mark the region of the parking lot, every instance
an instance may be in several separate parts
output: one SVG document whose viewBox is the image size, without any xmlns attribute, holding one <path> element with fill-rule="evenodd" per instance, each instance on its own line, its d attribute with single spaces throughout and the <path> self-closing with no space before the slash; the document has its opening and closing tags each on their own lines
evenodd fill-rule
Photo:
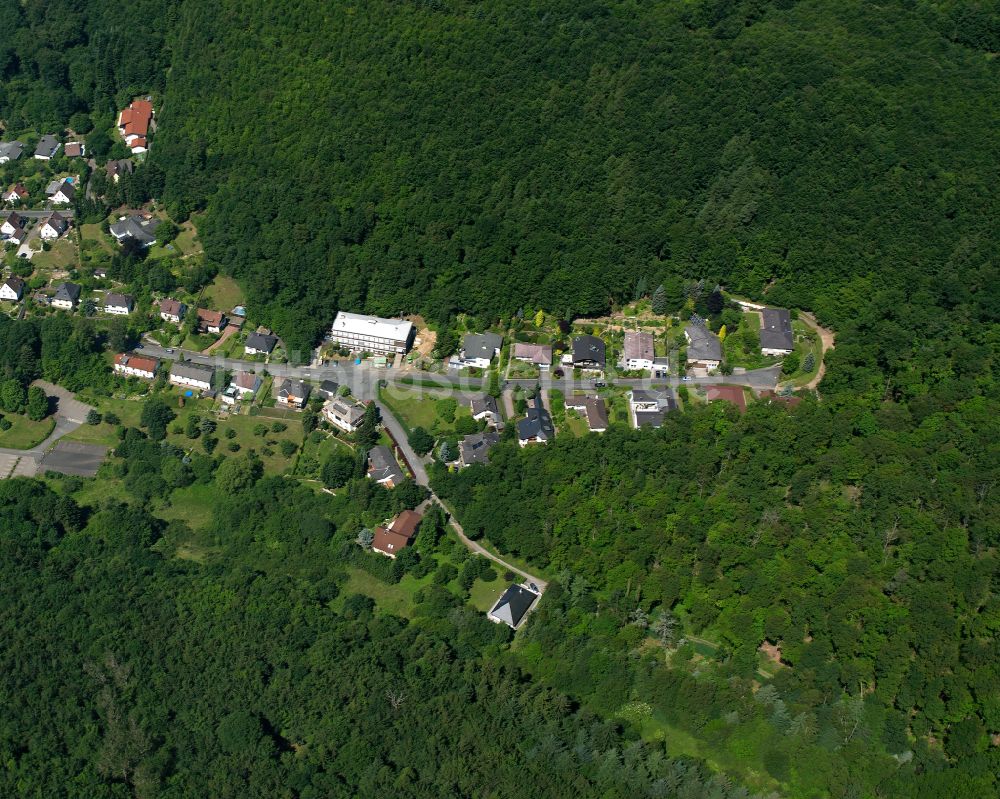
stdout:
<svg viewBox="0 0 1000 799">
<path fill-rule="evenodd" d="M 88 477 L 94 476 L 103 462 L 108 448 L 105 446 L 66 441 L 61 441 L 42 458 L 40 470 L 44 472 L 50 470 L 69 475 Z"/>
</svg>

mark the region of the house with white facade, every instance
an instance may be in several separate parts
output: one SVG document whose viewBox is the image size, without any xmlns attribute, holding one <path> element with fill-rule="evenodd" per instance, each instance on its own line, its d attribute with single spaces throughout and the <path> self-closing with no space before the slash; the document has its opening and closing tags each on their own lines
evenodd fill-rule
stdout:
<svg viewBox="0 0 1000 799">
<path fill-rule="evenodd" d="M 177 324 L 181 322 L 187 310 L 187 306 L 181 301 L 171 298 L 165 298 L 160 301 L 159 306 L 161 320 Z"/>
<path fill-rule="evenodd" d="M 692 322 L 685 327 L 684 333 L 688 342 L 687 355 L 687 362 L 690 367 L 702 369 L 706 371 L 713 371 L 718 369 L 722 360 L 722 344 L 717 336 L 700 323 Z"/>
<path fill-rule="evenodd" d="M 133 295 L 126 295 L 110 292 L 105 295 L 103 302 L 103 309 L 105 312 L 113 315 L 126 316 L 130 315 L 135 305 L 135 301 Z"/>
<path fill-rule="evenodd" d="M 170 370 L 169 381 L 172 385 L 204 391 L 208 391 L 212 389 L 216 371 L 214 367 L 187 361 L 173 363 Z"/>
<path fill-rule="evenodd" d="M 57 212 L 53 212 L 40 226 L 39 235 L 43 240 L 56 240 L 68 230 L 69 224 L 65 217 Z"/>
<path fill-rule="evenodd" d="M 115 356 L 113 369 L 115 373 L 125 376 L 147 379 L 153 379 L 159 364 L 158 359 L 152 357 L 137 355 L 133 353 L 121 353 Z"/>
<path fill-rule="evenodd" d="M 52 307 L 58 308 L 64 310 L 71 310 L 76 307 L 80 297 L 81 291 L 81 286 L 68 282 L 64 282 L 58 288 L 50 303 Z"/>
<path fill-rule="evenodd" d="M 783 356 L 792 353 L 794 349 L 794 339 L 790 314 L 790 310 L 778 308 L 763 308 L 761 312 L 762 325 L 759 333 L 761 353 L 766 356 Z"/>
<path fill-rule="evenodd" d="M 488 332 L 480 334 L 468 334 L 464 337 L 462 349 L 460 355 L 452 358 L 452 365 L 459 366 L 474 367 L 484 369 L 488 368 L 493 359 L 498 356 L 502 345 L 502 339 L 498 334 Z"/>
<path fill-rule="evenodd" d="M 626 331 L 624 335 L 623 360 L 625 369 L 630 371 L 647 370 L 652 370 L 654 363 L 654 337 L 652 333 L 635 331 Z"/>
<path fill-rule="evenodd" d="M 406 320 L 385 318 L 356 314 L 340 311 L 336 317 L 328 337 L 329 341 L 353 352 L 367 352 L 386 355 L 405 354 L 411 346 L 415 331 L 413 324 Z"/>
<path fill-rule="evenodd" d="M 322 411 L 324 418 L 336 427 L 349 433 L 355 432 L 363 420 L 366 408 L 361 403 L 353 403 L 346 398 L 334 397 L 325 404 Z"/>
<path fill-rule="evenodd" d="M 21 278 L 16 276 L 11 276 L 0 284 L 0 300 L 13 301 L 19 301 L 23 295 L 25 284 Z"/>
</svg>

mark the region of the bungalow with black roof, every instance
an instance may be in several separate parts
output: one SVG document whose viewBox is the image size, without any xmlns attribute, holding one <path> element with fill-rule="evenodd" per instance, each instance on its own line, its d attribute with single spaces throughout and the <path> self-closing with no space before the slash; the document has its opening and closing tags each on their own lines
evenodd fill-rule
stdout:
<svg viewBox="0 0 1000 799">
<path fill-rule="evenodd" d="M 762 324 L 759 334 L 760 339 L 761 353 L 766 356 L 781 356 L 790 354 L 794 349 L 794 338 L 789 310 L 778 308 L 764 308 L 761 312 Z"/>
<path fill-rule="evenodd" d="M 575 368 L 598 370 L 604 370 L 606 361 L 606 346 L 602 339 L 591 335 L 582 335 L 574 338 L 572 344 L 571 364 Z"/>
<path fill-rule="evenodd" d="M 49 161 L 55 155 L 61 145 L 59 141 L 54 135 L 46 134 L 41 137 L 34 153 L 34 159 Z"/>
<path fill-rule="evenodd" d="M 368 452 L 368 477 L 388 488 L 392 488 L 405 481 L 405 476 L 392 453 L 386 445 L 377 445 Z"/>
<path fill-rule="evenodd" d="M 489 452 L 500 441 L 499 434 L 492 429 L 484 432 L 467 435 L 459 442 L 459 462 L 462 467 L 467 467 L 475 463 L 488 464 Z"/>
<path fill-rule="evenodd" d="M 255 332 L 251 332 L 247 338 L 245 345 L 245 354 L 250 355 L 269 355 L 274 349 L 278 342 L 278 338 L 276 336 Z"/>
<path fill-rule="evenodd" d="M 517 423 L 518 440 L 521 447 L 536 443 L 546 444 L 555 437 L 555 432 L 551 417 L 543 403 L 540 390 L 536 395 L 532 406 L 528 408 L 526 418 Z"/>
<path fill-rule="evenodd" d="M 169 375 L 169 380 L 171 384 L 187 388 L 197 389 L 201 391 L 210 391 L 219 384 L 219 373 L 213 366 L 187 361 L 177 361 L 172 364 Z"/>
<path fill-rule="evenodd" d="M 131 295 L 122 294 L 113 292 L 109 292 L 104 296 L 103 303 L 103 308 L 105 312 L 113 315 L 125 316 L 130 315 L 135 305 L 135 298 Z"/>
<path fill-rule="evenodd" d="M 495 623 L 503 623 L 516 630 L 525 619 L 529 611 L 539 598 L 539 594 L 521 585 L 511 584 L 488 613 L 488 618 Z"/>
</svg>

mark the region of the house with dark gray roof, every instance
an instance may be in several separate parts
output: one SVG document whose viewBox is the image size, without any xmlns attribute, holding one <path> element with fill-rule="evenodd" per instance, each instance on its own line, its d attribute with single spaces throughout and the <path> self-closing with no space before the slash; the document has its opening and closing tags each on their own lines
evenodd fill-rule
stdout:
<svg viewBox="0 0 1000 799">
<path fill-rule="evenodd" d="M 352 402 L 346 398 L 336 396 L 336 390 L 333 395 L 324 406 L 323 411 L 324 418 L 335 426 L 349 433 L 355 432 L 364 418 L 366 407 L 359 403 Z"/>
<path fill-rule="evenodd" d="M 104 297 L 103 304 L 103 308 L 106 313 L 117 315 L 130 315 L 135 306 L 135 298 L 131 295 L 122 294 L 113 292 L 108 292 Z"/>
<path fill-rule="evenodd" d="M 74 201 L 76 189 L 73 181 L 68 179 L 58 179 L 50 182 L 46 188 L 45 193 L 51 203 L 61 205 L 71 204 Z"/>
<path fill-rule="evenodd" d="M 255 332 L 251 332 L 247 338 L 245 345 L 245 354 L 252 355 L 269 355 L 274 349 L 278 342 L 278 338 L 276 336 Z"/>
<path fill-rule="evenodd" d="M 789 355 L 794 349 L 794 338 L 789 310 L 778 308 L 764 308 L 761 312 L 762 324 L 759 334 L 760 340 L 761 354 L 769 356 Z"/>
<path fill-rule="evenodd" d="M 116 239 L 120 243 L 130 239 L 136 241 L 143 247 L 147 248 L 156 243 L 156 231 L 160 224 L 159 220 L 154 217 L 147 218 L 140 215 L 132 215 L 121 219 L 109 227 L 109 231 Z"/>
<path fill-rule="evenodd" d="M 41 137 L 34 153 L 34 158 L 40 160 L 50 160 L 58 150 L 61 145 L 59 141 L 54 135 L 46 134 Z"/>
<path fill-rule="evenodd" d="M 574 368 L 601 370 L 605 369 L 606 357 L 606 345 L 600 338 L 590 335 L 582 335 L 574 338 L 572 342 L 572 364 Z"/>
<path fill-rule="evenodd" d="M 377 445 L 368 452 L 368 476 L 378 483 L 388 488 L 392 488 L 405 481 L 405 476 L 392 453 L 386 445 Z"/>
<path fill-rule="evenodd" d="M 176 361 L 171 366 L 168 380 L 171 384 L 183 387 L 197 389 L 201 391 L 209 391 L 218 386 L 221 381 L 216 369 L 212 366 L 188 361 Z"/>
<path fill-rule="evenodd" d="M 56 292 L 51 301 L 51 306 L 66 310 L 70 310 L 74 308 L 79 300 L 81 292 L 81 286 L 68 282 L 64 282 L 57 288 Z"/>
<path fill-rule="evenodd" d="M 337 396 L 339 391 L 339 384 L 331 380 L 323 380 L 317 390 L 318 394 L 325 399 L 331 399 Z"/>
<path fill-rule="evenodd" d="M 122 175 L 127 174 L 132 174 L 134 171 L 134 163 L 131 159 L 109 160 L 106 165 L 106 176 L 115 183 L 118 183 Z"/>
<path fill-rule="evenodd" d="M 467 334 L 464 339 L 460 358 L 454 360 L 457 365 L 461 365 L 482 368 L 488 368 L 493 358 L 498 355 L 502 344 L 502 338 L 494 333 L 487 332 L 480 334 Z"/>
<path fill-rule="evenodd" d="M 13 141 L 9 142 L 0 142 L 0 164 L 18 160 L 23 152 L 24 146 L 22 142 L 18 141 Z"/>
<path fill-rule="evenodd" d="M 565 408 L 577 411 L 587 420 L 590 432 L 606 432 L 609 423 L 606 405 L 603 399 L 597 396 L 570 396 L 565 399 L 564 404 Z"/>
<path fill-rule="evenodd" d="M 494 426 L 498 426 L 500 420 L 500 416 L 497 404 L 496 399 L 490 395 L 485 394 L 472 397 L 469 402 L 472 417 L 478 421 L 484 421 Z"/>
<path fill-rule="evenodd" d="M 691 322 L 685 328 L 684 333 L 688 342 L 687 355 L 687 361 L 689 366 L 711 371 L 719 368 L 722 360 L 722 344 L 717 336 L 701 324 Z"/>
<path fill-rule="evenodd" d="M 526 617 L 528 612 L 539 598 L 539 594 L 521 585 L 511 584 L 489 612 L 488 617 L 492 622 L 505 624 L 513 629 L 517 629 Z"/>
<path fill-rule="evenodd" d="M 555 432 L 551 417 L 549 413 L 543 404 L 541 390 L 534 397 L 533 405 L 527 409 L 527 417 L 517 423 L 518 440 L 521 447 L 536 443 L 546 444 L 555 437 Z"/>
<path fill-rule="evenodd" d="M 500 441 L 498 433 L 492 429 L 484 432 L 467 435 L 459 442 L 459 462 L 464 468 L 476 463 L 488 464 L 489 451 Z"/>
<path fill-rule="evenodd" d="M 278 403 L 287 407 L 298 408 L 303 408 L 311 392 L 311 386 L 303 381 L 299 380 L 285 379 L 281 384 L 278 391 L 277 398 Z"/>
</svg>

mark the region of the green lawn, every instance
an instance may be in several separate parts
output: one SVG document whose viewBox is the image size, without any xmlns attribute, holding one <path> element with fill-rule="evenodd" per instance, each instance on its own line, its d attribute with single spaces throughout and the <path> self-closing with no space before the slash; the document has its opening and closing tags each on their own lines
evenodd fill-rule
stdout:
<svg viewBox="0 0 1000 799">
<path fill-rule="evenodd" d="M 75 267 L 76 263 L 76 244 L 68 237 L 64 237 L 51 244 L 51 249 L 47 251 L 43 250 L 37 252 L 33 255 L 31 260 L 36 270 L 63 270 Z"/>
<path fill-rule="evenodd" d="M 235 306 L 244 304 L 244 294 L 236 281 L 229 277 L 218 275 L 213 282 L 205 289 L 200 302 L 203 307 L 230 312 Z"/>
<path fill-rule="evenodd" d="M 112 446 L 117 446 L 118 438 L 116 433 L 117 425 L 112 425 L 103 420 L 103 416 L 109 412 L 115 414 L 119 419 L 121 425 L 128 427 L 138 427 L 142 408 L 142 399 L 130 400 L 91 396 L 85 392 L 79 396 L 80 400 L 94 406 L 102 415 L 102 422 L 98 425 L 82 425 L 67 436 L 68 440 Z"/>
<path fill-rule="evenodd" d="M 203 251 L 193 219 L 188 221 L 180 225 L 181 231 L 176 238 L 174 243 L 184 256 L 200 255 Z"/>
<path fill-rule="evenodd" d="M 170 504 L 162 506 L 156 510 L 156 515 L 168 521 L 180 520 L 186 523 L 193 531 L 197 531 L 207 526 L 211 520 L 214 507 L 219 499 L 213 484 L 198 484 L 174 490 L 170 497 Z"/>
<path fill-rule="evenodd" d="M 302 454 L 297 463 L 296 474 L 306 477 L 317 477 L 319 467 L 335 452 L 339 451 L 354 456 L 355 451 L 332 435 L 327 434 L 321 431 L 315 431 L 307 438 L 303 448 Z"/>
<path fill-rule="evenodd" d="M 795 336 L 795 352 L 799 355 L 800 364 L 804 362 L 806 355 L 812 351 L 814 358 L 814 364 L 812 369 L 806 372 L 800 370 L 792 377 L 791 382 L 794 386 L 804 385 L 812 380 L 818 372 L 822 359 L 822 342 L 817 332 L 804 322 L 795 319 L 793 323 L 793 332 Z M 805 340 L 809 338 L 813 340 Z"/>
<path fill-rule="evenodd" d="M 383 612 L 410 618 L 413 613 L 416 592 L 422 587 L 430 583 L 434 572 L 418 580 L 407 574 L 397 584 L 391 585 L 380 580 L 360 568 L 347 567 L 348 579 L 341 587 L 341 596 L 359 593 L 372 598 Z"/>
<path fill-rule="evenodd" d="M 483 612 L 488 612 L 493 606 L 506 588 L 507 584 L 502 579 L 502 569 L 494 563 L 494 570 L 500 573 L 498 579 L 488 582 L 477 579 L 471 588 L 469 602 L 477 609 Z"/>
<path fill-rule="evenodd" d="M 463 417 L 470 417 L 472 413 L 462 397 L 452 397 L 448 392 L 440 392 L 423 389 L 410 389 L 397 386 L 389 386 L 381 392 L 381 399 L 409 431 L 419 426 L 435 434 L 441 435 L 454 432 L 456 421 Z M 457 402 L 455 421 L 449 422 L 442 418 L 438 403 L 450 398 Z"/>
<path fill-rule="evenodd" d="M 45 440 L 51 433 L 55 425 L 55 418 L 51 416 L 38 422 L 30 420 L 27 416 L 16 414 L 5 414 L 4 417 L 13 424 L 7 431 L 0 431 L 0 447 L 16 449 L 30 449 Z"/>
</svg>

